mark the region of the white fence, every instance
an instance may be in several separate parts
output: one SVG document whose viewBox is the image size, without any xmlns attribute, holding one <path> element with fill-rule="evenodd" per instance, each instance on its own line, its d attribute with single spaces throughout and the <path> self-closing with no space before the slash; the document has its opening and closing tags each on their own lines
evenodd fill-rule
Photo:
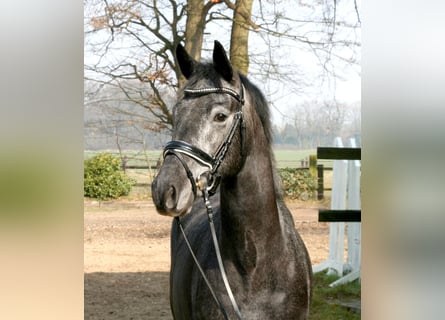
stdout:
<svg viewBox="0 0 445 320">
<path fill-rule="evenodd" d="M 327 269 L 328 274 L 336 274 L 344 277 L 342 277 L 330 285 L 331 287 L 360 278 L 361 266 L 361 222 L 330 222 L 329 245 L 329 252 L 327 260 L 313 267 L 313 272 L 319 272 Z M 334 160 L 333 167 L 333 181 L 332 186 L 331 209 L 336 210 L 342 210 L 346 209 L 353 210 L 360 210 L 360 171 L 361 165 L 360 160 Z M 344 260 L 344 250 L 345 230 L 347 227 L 347 240 L 348 247 L 346 264 Z M 341 138 L 335 138 L 335 147 L 344 148 Z M 350 147 L 357 148 L 355 139 L 351 138 L 349 141 Z M 348 274 L 343 276 L 344 272 Z"/>
</svg>

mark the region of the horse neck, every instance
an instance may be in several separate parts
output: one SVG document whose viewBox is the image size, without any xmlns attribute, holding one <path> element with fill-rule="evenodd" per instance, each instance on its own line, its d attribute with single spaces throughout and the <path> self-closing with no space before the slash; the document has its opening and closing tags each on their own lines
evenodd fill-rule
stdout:
<svg viewBox="0 0 445 320">
<path fill-rule="evenodd" d="M 223 180 L 221 184 L 221 243 L 226 255 L 235 255 L 238 260 L 248 260 L 240 263 L 249 265 L 256 264 L 258 256 L 258 251 L 265 251 L 257 248 L 267 249 L 273 243 L 275 247 L 281 243 L 280 238 L 281 232 L 274 180 L 273 163 L 270 148 L 266 142 L 265 137 L 260 136 L 255 138 L 251 145 L 250 153 L 246 155 L 245 163 L 242 169 L 236 177 Z"/>
</svg>

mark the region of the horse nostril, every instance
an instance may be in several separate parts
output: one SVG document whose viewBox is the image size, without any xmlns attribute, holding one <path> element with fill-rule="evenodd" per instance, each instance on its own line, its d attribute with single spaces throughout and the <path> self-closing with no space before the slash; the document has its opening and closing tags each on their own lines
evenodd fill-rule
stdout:
<svg viewBox="0 0 445 320">
<path fill-rule="evenodd" d="M 177 204 L 177 194 L 176 190 L 174 186 L 170 186 L 166 193 L 165 194 L 165 199 L 164 197 L 165 203 L 165 205 L 166 209 L 171 210 L 175 208 Z"/>
</svg>

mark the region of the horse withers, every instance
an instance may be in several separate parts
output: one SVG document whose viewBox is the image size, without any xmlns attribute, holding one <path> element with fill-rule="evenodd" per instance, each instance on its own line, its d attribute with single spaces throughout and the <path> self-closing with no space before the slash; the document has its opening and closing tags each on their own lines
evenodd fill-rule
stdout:
<svg viewBox="0 0 445 320">
<path fill-rule="evenodd" d="M 164 150 L 164 161 L 152 185 L 153 200 L 159 213 L 174 217 L 171 234 L 170 304 L 174 319 L 307 319 L 311 302 L 312 270 L 308 252 L 295 227 L 292 217 L 282 198 L 280 180 L 276 171 L 271 145 L 272 137 L 269 109 L 263 94 L 243 75 L 233 69 L 221 44 L 215 40 L 212 63 L 200 63 L 191 58 L 180 44 L 176 50 L 176 58 L 181 70 L 187 81 L 178 93 L 178 100 L 173 110 L 173 137 Z M 215 229 L 216 247 L 212 240 L 211 226 Z M 214 225 L 209 225 L 209 207 L 212 218 Z"/>
</svg>

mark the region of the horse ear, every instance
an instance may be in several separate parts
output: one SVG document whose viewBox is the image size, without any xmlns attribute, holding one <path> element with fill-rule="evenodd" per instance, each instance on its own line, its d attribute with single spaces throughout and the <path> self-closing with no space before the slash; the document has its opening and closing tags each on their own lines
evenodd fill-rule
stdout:
<svg viewBox="0 0 445 320">
<path fill-rule="evenodd" d="M 215 70 L 228 82 L 232 80 L 233 76 L 233 69 L 224 49 L 220 42 L 219 42 L 215 40 L 214 45 L 213 58 L 213 62 Z"/>
<path fill-rule="evenodd" d="M 197 63 L 186 51 L 184 47 L 180 44 L 176 47 L 176 56 L 180 69 L 182 73 L 186 79 L 189 79 L 192 74 L 193 74 L 195 67 Z"/>
</svg>

